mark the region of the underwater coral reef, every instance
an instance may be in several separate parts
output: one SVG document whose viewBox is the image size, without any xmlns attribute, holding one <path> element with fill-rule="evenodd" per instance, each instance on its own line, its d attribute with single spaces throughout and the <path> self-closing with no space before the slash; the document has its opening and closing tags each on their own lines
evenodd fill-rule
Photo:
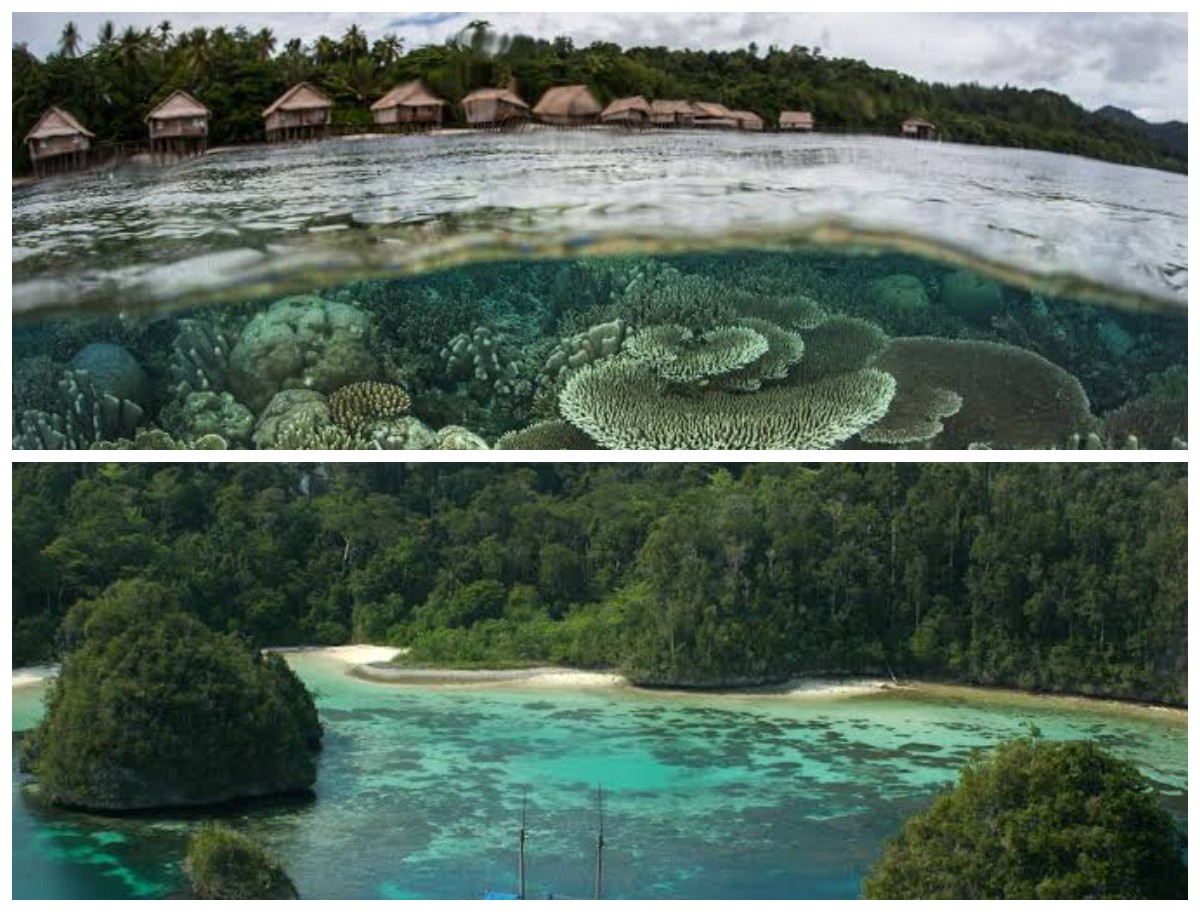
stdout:
<svg viewBox="0 0 1200 912">
<path fill-rule="evenodd" d="M 973 272 L 905 256 L 853 256 L 819 252 L 734 251 L 721 253 L 474 264 L 411 277 L 362 281 L 334 289 L 176 314 L 73 318 L 14 327 L 14 447 L 23 448 L 483 449 L 932 447 L 937 448 L 1186 447 L 1186 317 L 1135 314 L 1005 286 Z"/>
</svg>

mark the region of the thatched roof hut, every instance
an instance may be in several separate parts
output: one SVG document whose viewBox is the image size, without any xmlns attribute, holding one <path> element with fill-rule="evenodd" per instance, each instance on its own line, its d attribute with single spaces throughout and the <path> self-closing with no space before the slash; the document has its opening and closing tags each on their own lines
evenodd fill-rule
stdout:
<svg viewBox="0 0 1200 912">
<path fill-rule="evenodd" d="M 561 126 L 578 126 L 594 123 L 602 108 L 588 87 L 583 85 L 553 87 L 546 91 L 533 109 L 534 115 L 544 123 Z"/>
<path fill-rule="evenodd" d="M 801 111 L 785 111 L 780 114 L 779 126 L 781 131 L 791 131 L 804 132 L 813 131 L 815 124 L 813 113 Z"/>
<path fill-rule="evenodd" d="M 740 124 L 736 114 L 725 106 L 718 103 L 708 102 L 695 102 L 691 104 L 694 111 L 693 120 L 694 125 L 698 127 L 715 128 L 738 129 Z"/>
<path fill-rule="evenodd" d="M 49 160 L 55 160 L 55 170 L 62 170 L 59 166 L 72 167 L 84 163 L 94 134 L 81 124 L 73 115 L 59 107 L 50 107 L 25 136 L 31 160 L 37 173 L 44 173 L 44 164 Z"/>
<path fill-rule="evenodd" d="M 186 143 L 190 145 L 201 145 L 207 140 L 209 120 L 211 113 L 209 109 L 185 91 L 179 90 L 173 92 L 146 116 L 152 145 Z"/>
<path fill-rule="evenodd" d="M 652 112 L 651 106 L 641 95 L 614 100 L 600 113 L 600 122 L 610 124 L 645 125 L 649 123 Z"/>
<path fill-rule="evenodd" d="M 330 130 L 333 101 L 309 82 L 301 82 L 291 88 L 272 103 L 263 113 L 268 141 L 308 138 L 327 135 Z"/>
<path fill-rule="evenodd" d="M 516 92 L 509 89 L 491 88 L 484 88 L 473 91 L 463 98 L 462 103 L 468 123 L 474 126 L 500 125 L 528 118 L 530 113 L 529 105 Z"/>
<path fill-rule="evenodd" d="M 936 134 L 938 129 L 935 123 L 920 118 L 911 118 L 904 120 L 901 126 L 901 135 L 908 138 L 925 139 L 932 139 Z"/>
<path fill-rule="evenodd" d="M 396 86 L 370 107 L 377 125 L 439 125 L 442 120 L 443 110 L 447 102 L 433 95 L 419 79 Z"/>
<path fill-rule="evenodd" d="M 733 114 L 737 120 L 739 129 L 746 131 L 761 132 L 764 128 L 764 122 L 761 116 L 751 111 L 734 111 Z"/>
<path fill-rule="evenodd" d="M 693 126 L 694 108 L 689 102 L 682 100 L 656 100 L 651 103 L 651 125 L 666 127 L 677 126 L 682 127 Z"/>
</svg>

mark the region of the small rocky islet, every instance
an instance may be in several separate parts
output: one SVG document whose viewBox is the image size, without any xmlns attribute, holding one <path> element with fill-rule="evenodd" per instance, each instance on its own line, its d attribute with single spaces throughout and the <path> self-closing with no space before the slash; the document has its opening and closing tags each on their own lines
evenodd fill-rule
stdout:
<svg viewBox="0 0 1200 912">
<path fill-rule="evenodd" d="M 173 316 L 75 318 L 18 329 L 14 365 L 15 448 L 286 449 L 789 449 L 847 447 L 1028 448 L 1165 448 L 1186 446 L 1185 317 L 1128 314 L 1006 287 L 969 270 L 949 270 L 912 258 L 815 259 L 765 253 L 661 258 L 638 256 L 556 262 L 480 264 L 412 278 L 358 282 L 335 290 Z"/>
</svg>

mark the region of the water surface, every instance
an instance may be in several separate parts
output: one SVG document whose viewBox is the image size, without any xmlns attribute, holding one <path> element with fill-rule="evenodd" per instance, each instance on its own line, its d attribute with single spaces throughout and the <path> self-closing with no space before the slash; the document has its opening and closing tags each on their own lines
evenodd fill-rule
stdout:
<svg viewBox="0 0 1200 912">
<path fill-rule="evenodd" d="M 522 796 L 528 788 L 530 893 L 590 896 L 596 820 L 593 790 L 602 783 L 606 794 L 606 895 L 616 898 L 854 898 L 865 870 L 904 818 L 949 782 L 972 750 L 1025 732 L 1031 722 L 1048 738 L 1093 738 L 1139 765 L 1182 819 L 1187 799 L 1186 724 L 1174 713 L 991 695 L 888 693 L 863 697 L 786 699 L 763 696 L 676 696 L 624 690 L 581 692 L 487 688 L 440 689 L 379 685 L 351 678 L 319 657 L 290 657 L 316 695 L 327 733 L 315 801 L 229 811 L 229 821 L 260 839 L 282 858 L 305 898 L 462 898 L 515 888 L 515 833 Z M 14 898 L 156 897 L 181 888 L 178 860 L 193 820 L 172 815 L 112 819 L 41 809 L 24 793 L 14 772 Z M 14 691 L 14 731 L 32 724 L 38 713 L 35 688 Z"/>
</svg>

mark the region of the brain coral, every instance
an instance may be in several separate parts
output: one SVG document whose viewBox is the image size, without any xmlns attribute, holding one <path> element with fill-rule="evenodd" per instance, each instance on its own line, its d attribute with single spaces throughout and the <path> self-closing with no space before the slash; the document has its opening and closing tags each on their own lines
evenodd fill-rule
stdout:
<svg viewBox="0 0 1200 912">
<path fill-rule="evenodd" d="M 602 445 L 617 449 L 798 449 L 834 447 L 884 416 L 896 387 L 891 375 L 869 369 L 832 376 L 808 384 L 775 386 L 750 395 L 713 391 L 677 394 L 648 367 L 633 361 L 614 359 L 587 366 L 569 377 L 558 400 L 564 417 Z"/>
<path fill-rule="evenodd" d="M 306 295 L 282 299 L 252 319 L 245 328 L 230 357 L 229 382 L 236 396 L 256 413 L 261 411 L 278 391 L 289 389 L 305 389 L 328 393 L 353 382 L 375 378 L 380 368 L 372 351 L 373 323 L 370 315 L 348 304 Z"/>
<path fill-rule="evenodd" d="M 1033 448 L 1061 446 L 1071 434 L 1088 432 L 1094 423 L 1086 394 L 1077 379 L 1040 355 L 1014 346 L 974 340 L 955 340 L 930 337 L 906 337 L 892 339 L 873 364 L 896 378 L 899 403 L 912 402 L 918 396 L 929 402 L 933 389 L 950 391 L 961 397 L 962 405 L 956 414 L 946 418 L 944 430 L 934 440 L 939 447 L 966 448 L 974 444 L 998 448 Z"/>
</svg>

